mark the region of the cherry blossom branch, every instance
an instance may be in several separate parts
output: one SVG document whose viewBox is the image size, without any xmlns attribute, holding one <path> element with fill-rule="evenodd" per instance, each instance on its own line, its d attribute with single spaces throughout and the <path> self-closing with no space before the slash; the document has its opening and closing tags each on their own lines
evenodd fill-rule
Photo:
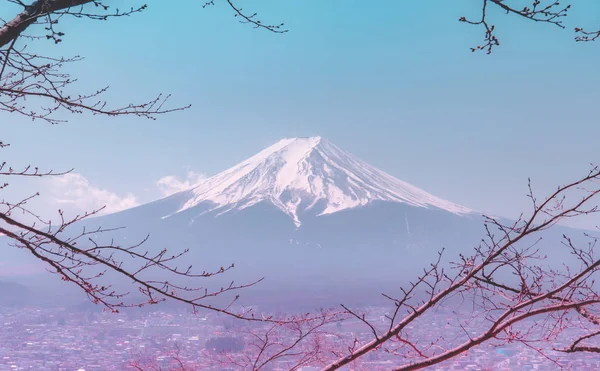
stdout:
<svg viewBox="0 0 600 371">
<path fill-rule="evenodd" d="M 527 342 L 529 334 L 512 332 L 512 326 L 532 317 L 540 315 L 571 312 L 586 313 L 586 307 L 597 304 L 600 300 L 591 283 L 591 276 L 600 268 L 600 260 L 588 261 L 577 273 L 544 270 L 527 262 L 531 260 L 541 259 L 536 248 L 537 242 L 523 246 L 519 243 L 527 237 L 536 235 L 565 219 L 598 212 L 598 207 L 588 205 L 600 192 L 597 186 L 600 176 L 599 167 L 593 167 L 587 175 L 579 180 L 559 188 L 543 201 L 538 202 L 529 186 L 533 210 L 530 218 L 505 225 L 492 218 L 487 218 L 487 242 L 477 248 L 471 257 L 460 256 L 460 260 L 454 264 L 455 274 L 450 276 L 439 265 L 439 260 L 407 289 L 403 289 L 404 296 L 400 299 L 393 299 L 396 310 L 389 319 L 391 324 L 387 331 L 374 335 L 373 339 L 324 367 L 323 371 L 336 370 L 374 350 L 398 340 L 415 351 L 420 360 L 401 366 L 396 370 L 414 370 L 438 364 L 490 339 L 501 339 L 500 335 L 506 333 L 505 341 L 518 341 Z M 438 353 L 421 351 L 415 341 L 400 335 L 406 328 L 446 300 L 458 294 L 464 296 L 469 295 L 480 298 L 485 310 L 485 318 L 489 323 L 486 330 L 462 343 Z M 511 270 L 520 280 L 521 287 L 517 288 L 503 283 L 496 283 L 495 277 L 503 270 Z M 412 305 L 409 300 L 417 290 L 424 293 L 427 299 Z M 579 199 L 569 203 L 567 196 L 573 192 L 583 192 Z M 407 313 L 399 322 L 394 321 L 401 308 L 407 309 Z M 492 231 L 491 226 L 501 234 L 497 237 Z"/>
<path fill-rule="evenodd" d="M 472 52 L 483 50 L 488 54 L 492 52 L 494 48 L 500 45 L 499 39 L 495 36 L 496 27 L 489 20 L 489 6 L 490 4 L 499 8 L 507 14 L 514 15 L 534 22 L 551 24 L 564 29 L 563 19 L 567 16 L 568 12 L 571 8 L 571 4 L 563 5 L 563 2 L 558 0 L 533 0 L 529 6 L 520 7 L 510 5 L 510 2 L 503 0 L 482 0 L 481 17 L 477 20 L 471 20 L 463 16 L 458 21 L 473 25 L 483 26 L 484 30 L 484 43 L 471 48 Z M 583 31 L 581 28 L 576 28 L 574 32 L 578 32 L 583 35 L 576 37 L 576 41 L 590 41 L 598 37 L 597 33 Z"/>
</svg>

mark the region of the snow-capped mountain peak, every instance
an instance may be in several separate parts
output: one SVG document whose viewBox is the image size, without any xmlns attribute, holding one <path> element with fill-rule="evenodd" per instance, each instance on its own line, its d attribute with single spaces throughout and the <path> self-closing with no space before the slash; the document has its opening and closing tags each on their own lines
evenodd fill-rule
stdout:
<svg viewBox="0 0 600 371">
<path fill-rule="evenodd" d="M 241 163 L 206 180 L 187 191 L 192 195 L 177 212 L 186 210 L 205 202 L 211 202 L 210 210 L 219 210 L 223 213 L 233 210 L 240 210 L 261 202 L 269 202 L 290 216 L 299 227 L 301 223 L 300 216 L 303 211 L 313 210 L 319 215 L 328 214 L 355 207 L 362 206 L 374 201 L 400 202 L 419 207 L 435 207 L 457 214 L 471 213 L 469 209 L 438 198 L 426 192 L 373 167 L 321 137 L 289 138 L 283 139 Z"/>
</svg>

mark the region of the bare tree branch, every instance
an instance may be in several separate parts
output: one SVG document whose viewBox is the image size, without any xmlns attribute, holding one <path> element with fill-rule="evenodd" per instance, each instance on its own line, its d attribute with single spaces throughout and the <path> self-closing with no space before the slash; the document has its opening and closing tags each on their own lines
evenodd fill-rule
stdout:
<svg viewBox="0 0 600 371">
<path fill-rule="evenodd" d="M 395 314 L 389 318 L 391 327 L 382 334 L 375 333 L 373 339 L 324 367 L 322 371 L 336 370 L 376 349 L 398 340 L 416 353 L 419 359 L 412 362 L 408 359 L 405 365 L 394 369 L 403 371 L 420 369 L 431 366 L 452 358 L 476 346 L 492 339 L 516 341 L 527 343 L 530 335 L 513 333 L 511 327 L 535 316 L 560 314 L 557 321 L 566 313 L 574 312 L 589 320 L 596 320 L 600 318 L 591 315 L 586 308 L 600 303 L 600 295 L 594 290 L 592 276 L 600 268 L 600 260 L 581 252 L 573 254 L 585 262 L 577 273 L 545 270 L 528 262 L 540 258 L 535 244 L 523 246 L 519 243 L 529 236 L 535 236 L 564 219 L 598 212 L 596 205 L 589 205 L 600 192 L 597 183 L 600 179 L 600 171 L 596 166 L 585 177 L 568 185 L 560 187 L 542 202 L 538 202 L 530 189 L 530 197 L 534 207 L 530 217 L 507 226 L 492 218 L 488 218 L 488 237 L 486 242 L 475 250 L 475 254 L 470 257 L 463 257 L 454 264 L 455 274 L 451 276 L 442 271 L 439 260 L 407 289 L 403 289 L 404 296 L 399 299 L 392 299 L 396 308 Z M 440 352 L 419 350 L 417 341 L 400 335 L 407 327 L 455 294 L 475 296 L 480 295 L 487 323 L 485 330 L 478 330 L 480 335 L 469 337 L 463 342 Z M 498 280 L 498 271 L 509 269 L 520 279 L 520 288 Z M 428 298 L 418 305 L 409 304 L 410 299 L 417 288 L 424 292 Z M 548 326 L 547 339 L 560 333 L 563 327 Z M 568 204 L 569 192 L 584 192 L 582 197 Z M 408 314 L 396 323 L 395 319 L 400 308 L 404 308 Z M 500 237 L 496 237 L 489 226 L 493 226 L 500 233 Z M 575 344 L 570 351 L 583 350 Z"/>
<path fill-rule="evenodd" d="M 470 20 L 466 17 L 460 17 L 458 21 L 474 25 L 482 25 L 485 31 L 484 39 L 484 43 L 471 48 L 471 52 L 482 50 L 489 54 L 500 44 L 499 40 L 496 35 L 496 26 L 489 21 L 489 4 L 499 8 L 509 15 L 513 15 L 534 22 L 551 24 L 563 29 L 566 27 L 563 22 L 572 6 L 569 2 L 563 6 L 563 2 L 558 0 L 533 0 L 529 6 L 522 7 L 521 3 L 512 6 L 510 1 L 500 0 L 480 0 L 482 5 L 481 10 L 481 17 L 477 20 Z M 574 39 L 577 41 L 594 41 L 598 36 L 599 32 L 586 32 L 582 28 L 576 27 L 574 32 L 582 34 Z"/>
</svg>

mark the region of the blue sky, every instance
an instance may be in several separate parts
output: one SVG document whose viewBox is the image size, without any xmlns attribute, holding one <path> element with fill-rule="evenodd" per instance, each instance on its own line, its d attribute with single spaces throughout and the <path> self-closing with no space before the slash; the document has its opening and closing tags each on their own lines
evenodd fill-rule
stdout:
<svg viewBox="0 0 600 371">
<path fill-rule="evenodd" d="M 502 45 L 490 56 L 468 50 L 483 39 L 483 29 L 457 22 L 461 15 L 478 17 L 478 1 L 409 1 L 305 0 L 299 1 L 241 0 L 243 7 L 257 12 L 265 22 L 285 22 L 290 33 L 278 35 L 237 23 L 230 9 L 217 0 L 215 6 L 202 9 L 200 0 L 151 1 L 147 11 L 129 18 L 100 22 L 66 20 L 59 26 L 66 33 L 63 44 L 41 43 L 38 50 L 56 55 L 85 55 L 86 60 L 70 67 L 82 88 L 91 90 L 108 84 L 112 87 L 106 97 L 118 103 L 144 101 L 161 92 L 172 94 L 172 105 L 193 104 L 191 109 L 151 121 L 137 118 L 71 117 L 69 123 L 53 126 L 0 112 L 2 140 L 13 144 L 2 156 L 13 163 L 34 163 L 45 168 L 73 168 L 88 182 L 88 186 L 119 198 L 133 197 L 141 203 L 161 196 L 155 182 L 168 175 L 184 179 L 188 170 L 212 176 L 284 137 L 320 135 L 379 168 L 436 195 L 471 208 L 499 215 L 514 216 L 527 208 L 526 185 L 529 176 L 542 194 L 584 173 L 591 162 L 600 162 L 596 143 L 600 134 L 598 97 L 600 45 L 573 43 L 573 26 L 600 26 L 600 3 L 593 0 L 578 0 L 562 31 L 555 26 L 531 23 L 493 10 L 491 14 Z M 7 192 L 22 193 L 39 188 L 41 183 L 20 183 Z M 0 17 L 9 19 L 13 10 L 3 4 Z M 45 183 L 40 191 L 51 192 Z M 124 1 L 106 1 L 117 6 Z"/>
</svg>

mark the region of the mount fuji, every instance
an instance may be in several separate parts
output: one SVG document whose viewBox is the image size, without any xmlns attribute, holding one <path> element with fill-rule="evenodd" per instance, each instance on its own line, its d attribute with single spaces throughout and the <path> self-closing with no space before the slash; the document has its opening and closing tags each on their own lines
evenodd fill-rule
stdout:
<svg viewBox="0 0 600 371">
<path fill-rule="evenodd" d="M 439 250 L 445 248 L 454 251 L 470 251 L 481 238 L 483 227 L 480 215 L 470 209 L 442 199 L 379 170 L 321 137 L 283 139 L 234 166 L 187 189 L 159 200 L 117 213 L 87 220 L 89 228 L 100 226 L 107 228 L 126 226 L 126 229 L 111 233 L 110 237 L 133 241 L 151 235 L 145 246 L 152 249 L 168 248 L 172 250 L 190 249 L 186 259 L 206 270 L 235 262 L 235 271 L 228 276 L 240 280 L 265 276 L 266 280 L 260 287 L 314 287 L 340 288 L 347 284 L 372 286 L 387 282 L 397 287 L 398 279 L 411 278 L 436 257 Z"/>
<path fill-rule="evenodd" d="M 441 199 L 375 168 L 320 137 L 286 138 L 265 149 L 254 156 L 227 170 L 214 176 L 186 191 L 171 197 L 185 201 L 175 214 L 200 206 L 210 204 L 196 216 L 217 210 L 219 215 L 231 212 L 236 212 L 263 202 L 267 202 L 289 216 L 297 227 L 301 226 L 301 215 L 308 213 L 318 216 L 326 215 L 371 204 L 376 201 L 406 204 L 412 206 L 444 210 L 457 215 L 463 215 L 473 213 L 469 209 Z"/>
<path fill-rule="evenodd" d="M 227 273 L 225 279 L 245 282 L 262 277 L 266 278 L 255 291 L 260 298 L 287 297 L 292 302 L 309 298 L 312 302 L 319 293 L 328 300 L 356 299 L 360 294 L 394 290 L 417 275 L 434 260 L 441 249 L 445 249 L 451 259 L 462 253 L 470 254 L 485 234 L 481 215 L 473 210 L 439 198 L 373 167 L 325 139 L 319 137 L 283 139 L 246 160 L 183 191 L 159 200 L 116 213 L 85 220 L 86 228 L 127 228 L 115 230 L 105 237 L 124 245 L 132 244 L 150 234 L 144 247 L 150 251 L 190 249 L 183 262 L 208 271 L 234 263 L 235 269 Z"/>
</svg>

